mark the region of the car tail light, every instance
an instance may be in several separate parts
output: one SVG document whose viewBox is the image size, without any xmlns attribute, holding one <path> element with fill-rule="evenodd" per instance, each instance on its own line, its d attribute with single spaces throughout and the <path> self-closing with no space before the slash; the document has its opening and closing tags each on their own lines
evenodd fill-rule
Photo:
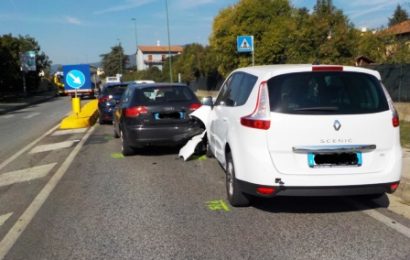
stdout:
<svg viewBox="0 0 410 260">
<path fill-rule="evenodd" d="M 399 185 L 399 182 L 394 183 L 390 184 L 390 192 L 392 193 L 396 191 Z"/>
<path fill-rule="evenodd" d="M 241 118 L 241 124 L 248 127 L 259 129 L 266 130 L 270 128 L 270 109 L 268 92 L 267 87 L 267 81 L 263 81 L 259 87 L 258 96 L 256 105 L 255 109 L 253 113 L 247 116 Z"/>
<path fill-rule="evenodd" d="M 312 66 L 312 71 L 316 72 L 320 71 L 318 72 L 325 71 L 343 71 L 343 66 Z"/>
<path fill-rule="evenodd" d="M 393 127 L 399 127 L 400 123 L 399 116 L 396 110 L 394 108 L 392 120 Z"/>
<path fill-rule="evenodd" d="M 142 114 L 147 114 L 148 112 L 147 108 L 143 106 L 138 106 L 136 107 L 132 107 L 124 109 L 124 113 L 125 117 L 137 117 L 141 115 Z"/>
<path fill-rule="evenodd" d="M 190 105 L 189 108 L 190 111 L 194 111 L 201 107 L 201 104 L 199 103 L 194 103 Z"/>
<path fill-rule="evenodd" d="M 104 103 L 108 101 L 109 97 L 110 96 L 103 96 L 98 99 L 98 103 Z"/>
<path fill-rule="evenodd" d="M 256 190 L 257 193 L 261 195 L 271 195 L 275 193 L 276 191 L 276 189 L 272 187 L 258 187 Z"/>
</svg>

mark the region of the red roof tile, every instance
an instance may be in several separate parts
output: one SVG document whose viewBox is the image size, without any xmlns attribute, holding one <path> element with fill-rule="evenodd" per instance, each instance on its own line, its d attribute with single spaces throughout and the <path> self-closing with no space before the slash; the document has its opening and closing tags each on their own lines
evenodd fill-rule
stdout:
<svg viewBox="0 0 410 260">
<path fill-rule="evenodd" d="M 395 35 L 410 34 L 410 20 L 408 20 L 401 23 L 395 25 L 385 30 L 386 33 L 394 34 Z"/>
<path fill-rule="evenodd" d="M 139 45 L 138 48 L 140 50 L 144 53 L 168 53 L 169 51 L 169 50 L 168 46 L 164 46 L 148 45 Z M 181 46 L 173 45 L 175 46 L 171 46 L 171 52 L 176 53 L 180 53 L 183 51 L 183 47 Z"/>
</svg>

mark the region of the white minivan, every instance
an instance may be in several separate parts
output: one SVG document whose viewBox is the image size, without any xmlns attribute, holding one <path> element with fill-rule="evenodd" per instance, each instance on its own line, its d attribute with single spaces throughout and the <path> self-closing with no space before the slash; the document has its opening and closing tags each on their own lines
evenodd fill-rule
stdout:
<svg viewBox="0 0 410 260">
<path fill-rule="evenodd" d="M 208 153 L 214 155 L 226 171 L 226 186 L 228 199 L 233 206 L 245 206 L 250 204 L 250 195 L 263 197 L 282 196 L 311 196 L 380 195 L 393 192 L 397 189 L 401 177 L 402 153 L 400 144 L 399 121 L 398 115 L 377 71 L 349 66 L 307 65 L 270 65 L 237 69 L 230 74 L 222 86 L 205 123 L 207 130 Z"/>
</svg>

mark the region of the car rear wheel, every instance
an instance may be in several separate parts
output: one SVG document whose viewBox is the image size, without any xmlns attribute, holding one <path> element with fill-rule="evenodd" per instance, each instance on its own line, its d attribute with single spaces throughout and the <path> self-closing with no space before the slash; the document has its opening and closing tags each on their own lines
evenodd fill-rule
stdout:
<svg viewBox="0 0 410 260">
<path fill-rule="evenodd" d="M 230 153 L 227 154 L 226 165 L 226 184 L 227 196 L 229 201 L 232 206 L 237 207 L 243 207 L 248 206 L 250 205 L 250 201 L 249 199 L 239 188 L 238 182 L 235 176 L 234 164 L 233 163 L 232 157 Z"/>
<path fill-rule="evenodd" d="M 121 150 L 123 155 L 126 156 L 132 155 L 134 152 L 133 148 L 130 146 L 129 145 L 124 134 L 122 130 L 120 130 L 121 144 Z"/>
</svg>

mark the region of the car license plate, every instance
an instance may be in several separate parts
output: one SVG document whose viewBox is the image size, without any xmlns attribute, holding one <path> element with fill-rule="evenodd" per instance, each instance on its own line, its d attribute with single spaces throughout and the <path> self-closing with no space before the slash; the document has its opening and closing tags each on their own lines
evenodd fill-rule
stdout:
<svg viewBox="0 0 410 260">
<path fill-rule="evenodd" d="M 156 112 L 158 113 L 154 113 L 154 117 L 156 120 L 167 119 L 183 119 L 185 118 L 185 114 L 184 112 L 180 112 L 164 113 L 160 113 Z"/>
<path fill-rule="evenodd" d="M 354 166 L 358 167 L 362 166 L 363 161 L 361 152 L 353 152 L 351 153 L 322 153 L 324 154 L 318 153 L 308 153 L 307 158 L 308 156 L 308 163 L 309 167 L 313 168 L 318 167 L 339 167 Z"/>
</svg>

